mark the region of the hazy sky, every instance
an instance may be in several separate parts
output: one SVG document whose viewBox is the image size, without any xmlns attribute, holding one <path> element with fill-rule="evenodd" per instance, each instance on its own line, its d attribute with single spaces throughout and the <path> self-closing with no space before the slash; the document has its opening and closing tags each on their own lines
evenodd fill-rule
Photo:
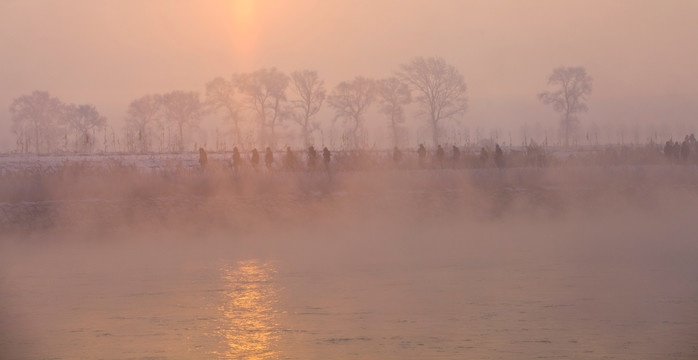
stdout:
<svg viewBox="0 0 698 360">
<path fill-rule="evenodd" d="M 470 108 L 460 124 L 469 126 L 500 127 L 518 133 L 523 123 L 556 126 L 557 115 L 535 99 L 537 93 L 544 90 L 551 70 L 559 66 L 584 66 L 594 79 L 594 88 L 583 123 L 645 124 L 666 122 L 678 130 L 694 130 L 698 121 L 698 1 L 408 1 L 404 0 L 340 1 L 230 1 L 118 0 L 82 1 L 0 0 L 0 133 L 0 151 L 10 150 L 14 141 L 9 129 L 9 105 L 14 98 L 37 89 L 46 90 L 68 103 L 93 103 L 120 130 L 129 101 L 146 94 L 180 89 L 204 92 L 204 84 L 213 78 L 273 66 L 285 72 L 303 69 L 317 70 L 329 88 L 354 76 L 385 77 L 414 56 L 440 56 L 460 70 L 468 84 Z"/>
</svg>

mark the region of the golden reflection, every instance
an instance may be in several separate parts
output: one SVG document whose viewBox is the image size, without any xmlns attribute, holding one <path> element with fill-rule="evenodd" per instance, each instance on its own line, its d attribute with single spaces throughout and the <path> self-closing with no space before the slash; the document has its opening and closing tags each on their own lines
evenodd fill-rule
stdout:
<svg viewBox="0 0 698 360">
<path fill-rule="evenodd" d="M 271 264 L 254 261 L 244 261 L 232 266 L 221 269 L 225 288 L 225 302 L 219 309 L 222 314 L 221 319 L 222 323 L 217 332 L 224 344 L 224 350 L 216 355 L 221 359 L 269 359 L 278 358 L 278 352 L 274 349 L 279 337 L 278 312 L 275 308 L 278 298 L 278 292 L 274 280 L 276 270 Z"/>
</svg>

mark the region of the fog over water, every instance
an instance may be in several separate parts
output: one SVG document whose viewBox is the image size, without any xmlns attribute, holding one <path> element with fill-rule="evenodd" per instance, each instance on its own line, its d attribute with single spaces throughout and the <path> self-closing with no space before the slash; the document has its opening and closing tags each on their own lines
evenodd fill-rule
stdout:
<svg viewBox="0 0 698 360">
<path fill-rule="evenodd" d="M 0 271 L 2 287 L 0 349 L 11 358 L 134 358 L 201 359 L 352 358 L 372 359 L 477 358 L 512 359 L 536 357 L 638 359 L 695 359 L 697 349 L 698 249 L 695 239 L 696 171 L 694 166 L 659 165 L 648 167 L 607 166 L 593 167 L 447 169 L 308 172 L 242 172 L 237 175 L 221 168 L 167 175 L 113 167 L 107 170 L 77 172 L 83 183 L 66 172 L 43 175 L 48 183 L 11 186 L 41 186 L 44 199 L 2 203 L 4 217 Z"/>
<path fill-rule="evenodd" d="M 195 1 L 31 1 L 0 1 L 0 115 L 0 359 L 698 359 L 698 144 L 691 135 L 698 130 L 698 46 L 698 1 L 576 1 Z M 199 126 L 184 127 L 171 119 L 192 120 L 166 107 L 165 96 L 197 91 L 204 101 L 207 84 L 217 77 L 243 84 L 255 74 L 287 74 L 308 68 L 324 82 L 327 98 L 304 134 L 287 107 L 268 107 L 256 114 L 242 84 L 233 91 L 242 109 L 234 117 L 206 111 Z M 457 115 L 431 124 L 412 82 L 412 103 L 390 115 L 406 119 L 401 129 L 389 128 L 385 102 L 375 101 L 364 114 L 342 113 L 341 83 L 388 87 L 390 81 L 371 82 L 398 74 L 406 82 L 409 67 L 421 61 L 443 66 L 459 95 L 448 103 Z M 14 98 L 46 90 L 66 104 L 92 104 L 106 119 L 104 128 L 83 130 L 66 120 L 81 108 L 62 106 L 52 126 L 32 127 L 31 106 L 9 110 Z M 582 85 L 568 115 L 555 99 L 551 74 L 573 74 Z M 141 97 L 157 111 L 156 125 L 134 129 L 129 105 Z M 236 139 L 234 118 L 245 124 Z M 23 127 L 12 127 L 14 116 L 21 119 Z"/>
</svg>

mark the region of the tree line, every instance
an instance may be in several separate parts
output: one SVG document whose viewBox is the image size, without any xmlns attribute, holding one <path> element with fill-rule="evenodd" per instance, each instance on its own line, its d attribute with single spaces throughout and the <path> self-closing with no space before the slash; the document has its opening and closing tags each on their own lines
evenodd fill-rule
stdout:
<svg viewBox="0 0 698 360">
<path fill-rule="evenodd" d="M 45 91 L 35 91 L 14 100 L 10 106 L 12 130 L 16 140 L 16 151 L 42 153 L 58 151 L 90 152 L 100 150 L 115 149 L 117 141 L 130 152 L 182 152 L 188 147 L 187 135 L 197 130 L 204 116 L 219 116 L 231 129 L 231 141 L 237 145 L 247 143 L 261 147 L 279 148 L 279 124 L 288 121 L 296 125 L 303 143 L 306 147 L 313 144 L 314 135 L 320 128 L 316 115 L 326 105 L 334 111 L 333 121 L 340 121 L 344 127 L 342 138 L 345 148 L 355 149 L 367 146 L 364 131 L 366 113 L 374 104 L 385 118 L 392 144 L 398 148 L 406 141 L 405 107 L 412 103 L 417 109 L 416 115 L 426 124 L 434 146 L 438 145 L 443 135 L 443 122 L 461 117 L 468 109 L 467 84 L 457 68 L 438 57 L 417 57 L 400 66 L 393 76 L 382 79 L 372 79 L 360 76 L 341 82 L 329 91 L 316 71 L 304 70 L 286 74 L 274 68 L 264 68 L 248 73 L 235 74 L 227 78 L 217 77 L 206 83 L 204 96 L 196 91 L 174 91 L 163 94 L 148 94 L 133 100 L 127 108 L 123 138 L 118 140 L 112 128 L 107 126 L 107 119 L 92 105 L 65 104 Z M 562 67 L 554 70 L 548 82 L 556 89 L 539 94 L 539 99 L 561 114 L 560 126 L 567 144 L 578 123 L 578 114 L 588 110 L 585 101 L 591 90 L 591 79 L 582 67 Z"/>
</svg>

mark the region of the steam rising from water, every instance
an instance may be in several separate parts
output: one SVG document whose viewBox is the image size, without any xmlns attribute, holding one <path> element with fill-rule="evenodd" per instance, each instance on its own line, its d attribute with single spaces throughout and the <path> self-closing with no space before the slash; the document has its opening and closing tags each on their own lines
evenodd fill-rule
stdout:
<svg viewBox="0 0 698 360">
<path fill-rule="evenodd" d="M 43 186 L 50 199 L 23 204 L 36 209 L 23 225 L 4 229 L 0 261 L 0 350 L 12 358 L 199 358 L 242 359 L 359 357 L 365 359 L 484 358 L 513 359 L 549 356 L 580 358 L 695 358 L 697 347 L 698 271 L 694 219 L 698 201 L 695 168 L 665 167 L 510 169 L 350 172 L 328 174 L 265 173 L 234 176 L 221 172 L 179 174 L 173 181 L 162 175 L 134 173 L 124 177 L 89 174 L 77 178 L 90 188 L 59 181 Z"/>
</svg>

